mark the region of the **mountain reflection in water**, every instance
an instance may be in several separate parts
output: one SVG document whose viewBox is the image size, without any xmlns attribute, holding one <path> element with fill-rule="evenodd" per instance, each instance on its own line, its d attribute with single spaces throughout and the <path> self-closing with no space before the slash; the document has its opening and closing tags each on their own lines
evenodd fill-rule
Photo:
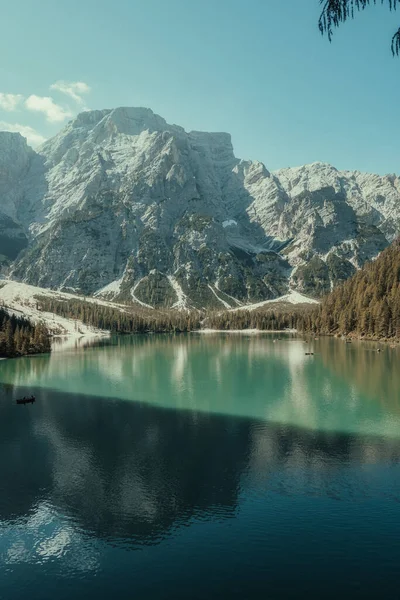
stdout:
<svg viewBox="0 0 400 600">
<path fill-rule="evenodd" d="M 384 347 L 381 353 L 374 352 L 374 344 L 346 344 L 336 340 L 323 338 L 309 343 L 288 334 L 274 344 L 272 335 L 193 335 L 176 336 L 133 336 L 99 340 L 95 346 L 79 347 L 50 355 L 4 362 L 0 366 L 0 381 L 30 389 L 37 387 L 75 394 L 91 395 L 145 403 L 165 408 L 180 409 L 258 419 L 321 431 L 384 435 L 400 439 L 400 370 L 396 368 L 399 351 Z M 304 355 L 308 348 L 316 352 L 312 357 Z"/>
<path fill-rule="evenodd" d="M 139 406 L 80 395 L 70 395 L 44 390 L 39 405 L 25 411 L 4 400 L 0 405 L 1 478 L 7 492 L 0 500 L 0 520 L 8 521 L 30 516 L 39 505 L 52 506 L 66 514 L 87 533 L 109 539 L 141 543 L 152 543 L 169 534 L 171 528 L 181 526 L 195 515 L 209 514 L 219 518 L 232 518 L 236 513 L 240 495 L 255 487 L 277 492 L 309 494 L 314 487 L 320 495 L 336 495 L 331 484 L 340 469 L 343 484 L 351 465 L 398 464 L 400 456 L 400 444 L 386 439 L 318 433 L 244 419 Z M 348 483 L 336 492 L 339 498 L 350 495 L 373 496 L 377 491 L 372 482 L 360 489 L 353 480 L 353 487 Z M 385 493 L 400 500 L 400 490 L 388 488 Z"/>
<path fill-rule="evenodd" d="M 155 337 L 103 341 L 96 347 L 25 360 L 5 361 L 0 370 L 0 459 L 0 598 L 105 598 L 115 594 L 121 598 L 218 598 L 297 597 L 312 587 L 317 596 L 334 597 L 344 588 L 354 597 L 366 597 L 366 592 L 388 598 L 397 588 L 400 482 L 400 440 L 395 437 L 315 429 L 318 423 L 340 424 L 340 419 L 357 418 L 386 424 L 396 418 L 397 402 L 380 403 L 372 394 L 365 399 L 356 377 L 351 381 L 351 364 L 340 351 L 321 344 L 315 360 L 305 360 L 303 341 L 292 339 L 273 344 L 272 339 Z M 23 381 L 38 398 L 35 407 L 17 407 L 13 400 L 24 392 Z M 309 420 L 311 428 L 265 420 L 267 413 L 294 421 L 293 415 Z M 382 377 L 391 366 L 389 354 L 379 357 Z M 330 568 L 340 573 L 326 590 Z M 370 370 L 377 355 L 360 361 Z M 161 395 L 169 408 L 157 406 L 154 397 Z M 220 414 L 205 410 L 215 401 Z M 58 390 L 64 383 L 71 391 Z"/>
</svg>

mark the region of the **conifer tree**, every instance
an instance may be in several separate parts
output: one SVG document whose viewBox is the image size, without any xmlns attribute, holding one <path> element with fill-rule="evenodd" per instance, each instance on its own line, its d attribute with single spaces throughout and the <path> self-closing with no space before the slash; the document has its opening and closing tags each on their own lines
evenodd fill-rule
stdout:
<svg viewBox="0 0 400 600">
<path fill-rule="evenodd" d="M 50 352 L 51 348 L 49 332 L 43 323 L 36 326 L 30 323 L 27 319 L 10 316 L 4 308 L 0 308 L 0 356 L 5 357 L 11 357 L 34 353 Z"/>
<path fill-rule="evenodd" d="M 354 18 L 356 12 L 361 11 L 374 4 L 377 4 L 377 0 L 319 0 L 323 6 L 318 25 L 322 34 L 327 34 L 330 41 L 332 40 L 333 30 L 341 24 L 350 19 Z M 399 55 L 400 51 L 400 27 L 392 36 L 391 49 L 393 55 Z M 381 4 L 386 6 L 390 11 L 395 10 L 400 4 L 400 0 L 380 0 Z"/>
</svg>

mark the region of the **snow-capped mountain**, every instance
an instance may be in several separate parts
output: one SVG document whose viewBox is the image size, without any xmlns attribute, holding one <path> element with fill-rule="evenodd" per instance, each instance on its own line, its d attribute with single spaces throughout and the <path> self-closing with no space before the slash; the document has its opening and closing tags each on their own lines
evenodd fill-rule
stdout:
<svg viewBox="0 0 400 600">
<path fill-rule="evenodd" d="M 377 255 L 398 233 L 400 221 L 400 179 L 395 176 L 368 175 L 357 172 L 340 172 L 330 165 L 319 163 L 270 173 L 261 162 L 235 159 L 230 137 L 227 133 L 186 132 L 145 108 L 119 108 L 112 110 L 90 111 L 82 113 L 35 153 L 19 134 L 0 132 L 0 251 L 12 277 L 34 285 L 121 300 L 130 300 L 152 306 L 238 306 L 278 297 L 293 289 L 317 296 L 351 274 L 368 259 Z"/>
</svg>

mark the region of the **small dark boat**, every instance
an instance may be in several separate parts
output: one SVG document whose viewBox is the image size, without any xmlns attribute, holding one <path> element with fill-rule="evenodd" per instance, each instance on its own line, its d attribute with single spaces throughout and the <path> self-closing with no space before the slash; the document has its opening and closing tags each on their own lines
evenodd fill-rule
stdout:
<svg viewBox="0 0 400 600">
<path fill-rule="evenodd" d="M 28 404 L 32 404 L 35 402 L 35 398 L 33 395 L 29 397 L 24 397 L 20 399 L 16 399 L 16 404 L 24 404 L 22 405 Z"/>
<path fill-rule="evenodd" d="M 305 355 L 307 356 L 314 355 L 314 352 L 306 352 Z"/>
</svg>

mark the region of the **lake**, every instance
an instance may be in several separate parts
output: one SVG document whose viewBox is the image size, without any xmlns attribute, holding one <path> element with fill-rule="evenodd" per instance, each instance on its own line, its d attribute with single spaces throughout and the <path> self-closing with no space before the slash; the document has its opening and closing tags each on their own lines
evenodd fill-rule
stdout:
<svg viewBox="0 0 400 600">
<path fill-rule="evenodd" d="M 259 334 L 193 334 L 134 336 L 100 339 L 92 345 L 76 341 L 56 346 L 52 355 L 0 361 L 0 599 L 46 600 L 117 598 L 153 599 L 276 598 L 399 598 L 400 516 L 400 350 L 365 342 L 349 344 L 329 338 L 307 341 L 293 335 Z M 33 406 L 17 406 L 14 399 L 33 392 L 38 399 Z"/>
</svg>

